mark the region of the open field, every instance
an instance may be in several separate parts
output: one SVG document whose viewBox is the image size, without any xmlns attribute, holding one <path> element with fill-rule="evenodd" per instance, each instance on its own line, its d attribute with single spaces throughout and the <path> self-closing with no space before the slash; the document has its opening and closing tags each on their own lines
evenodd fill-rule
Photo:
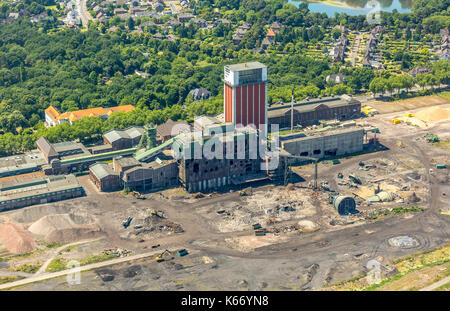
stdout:
<svg viewBox="0 0 450 311">
<path fill-rule="evenodd" d="M 414 110 L 419 108 L 433 106 L 438 105 L 449 104 L 450 101 L 444 97 L 436 95 L 431 95 L 433 96 L 428 96 L 412 98 L 408 99 L 391 102 L 375 101 L 371 101 L 367 104 L 378 110 L 380 114 L 384 114 L 409 110 Z"/>
</svg>

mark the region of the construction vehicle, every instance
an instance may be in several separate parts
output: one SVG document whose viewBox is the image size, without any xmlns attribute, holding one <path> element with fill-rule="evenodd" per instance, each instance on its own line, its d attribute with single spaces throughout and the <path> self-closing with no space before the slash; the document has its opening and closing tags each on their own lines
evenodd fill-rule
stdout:
<svg viewBox="0 0 450 311">
<path fill-rule="evenodd" d="M 357 184 L 361 185 L 362 183 L 360 179 L 355 175 L 354 174 L 350 174 L 349 177 L 349 179 L 355 183 L 356 184 Z"/>
<path fill-rule="evenodd" d="M 427 142 L 433 143 L 438 142 L 439 142 L 439 139 L 437 135 L 433 134 L 428 134 L 423 137 L 427 140 Z"/>
<path fill-rule="evenodd" d="M 152 210 L 151 213 L 152 216 L 155 216 L 160 218 L 164 218 L 163 213 L 164 212 L 160 211 Z"/>
<path fill-rule="evenodd" d="M 132 217 L 128 217 L 127 219 L 122 222 L 122 224 L 125 229 L 128 228 L 133 218 Z"/>
<path fill-rule="evenodd" d="M 132 193 L 135 198 L 138 199 L 143 200 L 147 198 L 139 192 L 137 191 L 133 191 Z"/>
<path fill-rule="evenodd" d="M 257 229 L 259 230 L 255 230 L 255 236 L 265 236 L 266 234 L 266 230 L 264 229 Z"/>
<path fill-rule="evenodd" d="M 189 252 L 185 249 L 182 249 L 178 251 L 177 254 L 177 255 L 181 257 L 187 255 L 188 253 Z"/>
<path fill-rule="evenodd" d="M 238 192 L 240 196 L 245 196 L 248 194 L 244 191 L 242 190 Z"/>
<path fill-rule="evenodd" d="M 253 230 L 257 230 L 262 228 L 261 224 L 257 223 L 258 224 L 254 224 L 252 225 L 253 229 Z"/>
<path fill-rule="evenodd" d="M 167 249 L 165 250 L 160 254 L 156 257 L 156 261 L 158 262 L 162 262 L 165 261 L 164 256 L 166 253 L 170 255 L 173 254 L 168 250 Z"/>
</svg>

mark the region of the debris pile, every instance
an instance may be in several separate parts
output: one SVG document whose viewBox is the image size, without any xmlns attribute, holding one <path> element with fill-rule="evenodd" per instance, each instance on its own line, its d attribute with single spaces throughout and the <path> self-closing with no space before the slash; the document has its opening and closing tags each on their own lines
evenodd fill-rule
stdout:
<svg viewBox="0 0 450 311">
<path fill-rule="evenodd" d="M 320 226 L 315 223 L 309 220 L 302 220 L 298 222 L 298 225 L 303 232 L 311 232 L 319 230 Z"/>
<path fill-rule="evenodd" d="M 116 249 L 108 249 L 104 250 L 104 254 L 107 255 L 116 255 L 118 257 L 124 257 L 129 256 L 127 255 L 131 253 L 131 251 L 124 249 L 118 248 L 114 248 Z"/>
</svg>

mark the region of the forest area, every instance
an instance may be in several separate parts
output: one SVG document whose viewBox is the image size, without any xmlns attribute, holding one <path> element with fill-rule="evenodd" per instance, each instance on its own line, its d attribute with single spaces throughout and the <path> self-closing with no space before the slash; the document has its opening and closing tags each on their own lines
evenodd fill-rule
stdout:
<svg viewBox="0 0 450 311">
<path fill-rule="evenodd" d="M 106 130 L 150 123 L 160 124 L 169 119 L 190 121 L 196 116 L 204 114 L 213 115 L 222 112 L 223 65 L 248 61 L 260 61 L 268 66 L 270 79 L 269 90 L 269 104 L 289 100 L 293 89 L 295 100 L 329 95 L 352 94 L 369 91 L 376 93 L 399 88 L 409 88 L 416 82 L 407 77 L 393 77 L 390 73 L 359 67 L 341 69 L 327 58 L 319 61 L 302 53 L 303 43 L 322 40 L 326 28 L 344 24 L 349 29 L 371 29 L 363 16 L 348 16 L 340 14 L 330 18 L 324 14 L 310 13 L 305 5 L 296 7 L 281 0 L 233 0 L 197 1 L 194 11 L 207 20 L 212 19 L 213 8 L 218 7 L 224 12 L 223 17 L 237 23 L 244 21 L 251 23 L 252 27 L 239 45 L 233 45 L 231 38 L 233 31 L 231 27 L 220 24 L 212 30 L 202 30 L 192 24 L 177 26 L 172 30 L 178 36 L 174 41 L 153 39 L 151 30 L 139 35 L 129 32 L 134 22 L 112 18 L 103 25 L 94 22 L 86 31 L 60 27 L 56 12 L 45 7 L 54 4 L 53 0 L 28 0 L 15 4 L 0 2 L 0 17 L 5 18 L 10 12 L 24 8 L 33 15 L 45 11 L 55 19 L 33 24 L 28 18 L 20 18 L 12 23 L 0 23 L 0 155 L 7 155 L 32 149 L 37 139 L 43 135 L 52 142 L 71 140 L 89 141 Z M 440 28 L 449 26 L 449 0 L 416 0 L 411 14 L 383 13 L 383 25 L 403 29 L 414 27 L 416 35 L 421 32 L 438 33 Z M 64 124 L 48 129 L 43 123 L 45 109 L 51 105 L 63 112 L 95 107 L 108 107 L 129 104 L 135 106 L 137 110 L 127 113 L 116 113 L 107 120 L 99 118 L 86 118 L 72 124 Z M 253 51 L 264 35 L 264 26 L 278 20 L 285 26 L 278 35 L 277 52 L 261 55 Z M 433 72 L 416 80 L 424 85 L 449 84 L 448 63 L 433 64 Z M 189 90 L 202 87 L 212 92 L 212 99 L 194 102 L 189 96 Z M 325 76 L 342 71 L 347 77 L 347 85 L 331 85 L 325 81 Z M 136 70 L 148 73 L 147 79 L 136 75 Z M 118 25 L 118 31 L 106 32 L 106 28 Z M 146 20 L 137 20 L 137 25 Z"/>
</svg>

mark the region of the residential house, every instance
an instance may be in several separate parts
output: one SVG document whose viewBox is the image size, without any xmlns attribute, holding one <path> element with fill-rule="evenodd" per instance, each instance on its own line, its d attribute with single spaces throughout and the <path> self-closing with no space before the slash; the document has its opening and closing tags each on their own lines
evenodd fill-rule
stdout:
<svg viewBox="0 0 450 311">
<path fill-rule="evenodd" d="M 204 88 L 197 88 L 192 90 L 188 93 L 193 97 L 193 99 L 197 101 L 203 99 L 207 99 L 211 97 L 212 95 L 212 93 L 206 89 Z"/>
<path fill-rule="evenodd" d="M 188 22 L 194 18 L 195 16 L 191 13 L 181 13 L 183 14 L 179 14 L 177 18 L 180 23 L 183 23 Z"/>
<path fill-rule="evenodd" d="M 330 82 L 331 81 L 335 83 L 335 84 L 339 84 L 344 83 L 346 82 L 346 78 L 344 74 L 339 73 L 337 74 L 332 74 L 327 76 L 326 78 L 326 82 Z"/>
</svg>

